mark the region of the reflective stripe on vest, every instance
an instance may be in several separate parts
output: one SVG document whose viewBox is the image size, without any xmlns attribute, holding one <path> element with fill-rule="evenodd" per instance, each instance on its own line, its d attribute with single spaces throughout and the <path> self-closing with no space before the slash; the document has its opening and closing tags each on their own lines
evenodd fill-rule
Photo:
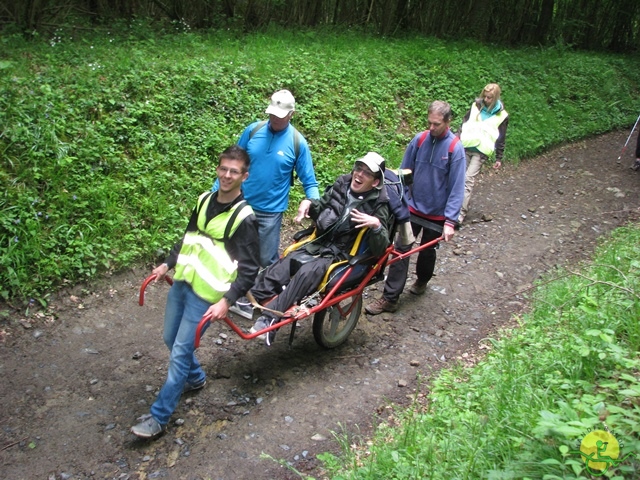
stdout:
<svg viewBox="0 0 640 480">
<path fill-rule="evenodd" d="M 187 232 L 184 237 L 182 247 L 178 256 L 174 278 L 189 283 L 196 295 L 208 302 L 215 303 L 221 299 L 237 276 L 237 262 L 230 258 L 224 246 L 224 236 L 227 225 L 236 210 L 240 208 L 227 236 L 231 237 L 244 219 L 253 213 L 252 209 L 244 202 L 239 202 L 230 209 L 216 216 L 206 223 L 206 211 L 213 194 L 205 193 L 199 199 L 198 221 L 198 232 Z"/>
<path fill-rule="evenodd" d="M 475 101 L 471 108 L 470 115 L 468 121 L 463 123 L 460 138 L 464 147 L 469 148 L 473 147 L 485 155 L 490 156 L 495 150 L 495 144 L 499 136 L 499 125 L 506 119 L 508 115 L 506 111 L 502 110 L 498 113 L 484 120 L 481 119 L 479 111 Z"/>
</svg>

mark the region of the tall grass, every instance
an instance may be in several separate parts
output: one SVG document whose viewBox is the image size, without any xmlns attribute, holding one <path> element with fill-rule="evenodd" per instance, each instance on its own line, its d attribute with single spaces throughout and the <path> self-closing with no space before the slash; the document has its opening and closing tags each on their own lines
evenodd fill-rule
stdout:
<svg viewBox="0 0 640 480">
<path fill-rule="evenodd" d="M 640 58 L 552 49 L 513 49 L 423 38 L 396 40 L 368 37 L 353 33 L 276 31 L 246 36 L 233 31 L 194 34 L 187 30 L 170 35 L 158 35 L 141 22 L 106 35 L 81 37 L 61 30 L 52 38 L 27 43 L 21 36 L 0 36 L 0 250 L 0 298 L 7 300 L 35 298 L 45 301 L 47 293 L 63 282 L 76 282 L 138 262 L 149 262 L 180 237 L 196 194 L 211 187 L 215 155 L 237 139 L 246 124 L 263 117 L 266 103 L 273 90 L 286 87 L 295 94 L 299 107 L 293 122 L 308 138 L 320 184 L 327 185 L 357 157 L 371 150 L 379 151 L 394 166 L 399 164 L 404 149 L 412 135 L 426 127 L 426 105 L 435 98 L 448 100 L 455 110 L 454 128 L 485 83 L 496 81 L 503 86 L 503 98 L 511 116 L 505 160 L 518 162 L 555 144 L 630 125 L 639 111 Z M 304 193 L 297 187 L 290 202 L 296 205 Z"/>
<path fill-rule="evenodd" d="M 619 466 L 607 470 L 606 479 L 640 478 L 640 225 L 615 230 L 612 239 L 600 246 L 591 265 L 565 273 L 559 279 L 539 288 L 531 312 L 520 319 L 521 327 L 488 340 L 492 350 L 483 361 L 472 367 L 459 366 L 440 372 L 427 395 L 419 395 L 409 410 L 396 410 L 393 422 L 384 421 L 378 426 L 374 439 L 368 444 L 351 445 L 343 441 L 344 456 L 340 459 L 330 454 L 321 455 L 333 479 L 531 479 L 588 479 L 592 477 L 578 451 L 582 439 L 592 430 L 609 430 L 623 446 L 618 459 L 630 454 Z"/>
</svg>

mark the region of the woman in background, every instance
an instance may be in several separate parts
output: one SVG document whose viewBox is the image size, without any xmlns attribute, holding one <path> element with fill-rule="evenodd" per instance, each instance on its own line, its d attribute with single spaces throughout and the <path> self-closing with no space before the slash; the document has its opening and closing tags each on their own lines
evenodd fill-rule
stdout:
<svg viewBox="0 0 640 480">
<path fill-rule="evenodd" d="M 500 98 L 501 90 L 498 84 L 492 83 L 485 86 L 480 95 L 473 103 L 463 119 L 463 123 L 460 130 L 460 139 L 465 149 L 466 162 L 465 193 L 460 215 L 457 223 L 462 224 L 468 211 L 470 198 L 475 182 L 475 178 L 480 171 L 483 164 L 491 155 L 495 153 L 494 169 L 500 169 L 505 146 L 505 140 L 508 123 L 508 115 Z"/>
</svg>

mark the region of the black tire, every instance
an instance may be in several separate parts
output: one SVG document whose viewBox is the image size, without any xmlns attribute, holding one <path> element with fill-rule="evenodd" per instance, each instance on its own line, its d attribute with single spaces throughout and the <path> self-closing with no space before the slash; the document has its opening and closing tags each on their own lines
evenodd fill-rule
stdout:
<svg viewBox="0 0 640 480">
<path fill-rule="evenodd" d="M 345 299 L 341 302 L 316 313 L 313 320 L 313 332 L 314 338 L 319 345 L 327 349 L 334 348 L 344 343 L 356 326 L 360 316 L 362 308 L 362 295 L 356 295 Z M 347 312 L 352 307 L 350 313 L 344 316 L 342 312 Z"/>
</svg>

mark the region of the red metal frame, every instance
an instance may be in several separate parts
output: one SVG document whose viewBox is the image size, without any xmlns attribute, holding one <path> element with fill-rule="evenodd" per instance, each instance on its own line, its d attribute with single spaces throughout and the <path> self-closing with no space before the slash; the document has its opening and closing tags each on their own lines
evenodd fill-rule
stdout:
<svg viewBox="0 0 640 480">
<path fill-rule="evenodd" d="M 152 274 L 146 278 L 143 282 L 140 289 L 139 294 L 139 305 L 142 306 L 144 305 L 144 297 L 145 291 L 149 283 L 150 283 L 156 279 L 157 275 L 156 274 Z M 173 279 L 168 276 L 163 277 L 169 285 L 173 285 Z"/>
<path fill-rule="evenodd" d="M 266 333 L 303 319 L 327 308 L 337 304 L 350 297 L 361 295 L 364 289 L 374 276 L 378 274 L 383 266 L 388 266 L 422 250 L 432 247 L 441 241 L 444 237 L 439 237 L 434 240 L 403 253 L 396 250 L 394 245 L 390 245 L 374 266 L 369 271 L 356 287 L 340 294 L 336 294 L 354 267 L 350 265 L 344 272 L 340 279 L 322 299 L 319 304 L 309 309 L 296 306 L 291 307 L 278 323 L 254 333 L 245 333 L 228 317 L 221 319 L 239 336 L 246 341 Z M 211 315 L 205 315 L 200 321 L 196 331 L 195 348 L 199 347 L 203 330 L 207 324 L 211 322 Z M 157 275 L 153 274 L 146 278 L 140 289 L 139 305 L 144 305 L 144 292 L 149 283 L 155 279 Z M 165 276 L 167 283 L 172 286 L 173 282 L 170 277 Z M 354 301 L 346 314 L 355 306 Z"/>
</svg>

